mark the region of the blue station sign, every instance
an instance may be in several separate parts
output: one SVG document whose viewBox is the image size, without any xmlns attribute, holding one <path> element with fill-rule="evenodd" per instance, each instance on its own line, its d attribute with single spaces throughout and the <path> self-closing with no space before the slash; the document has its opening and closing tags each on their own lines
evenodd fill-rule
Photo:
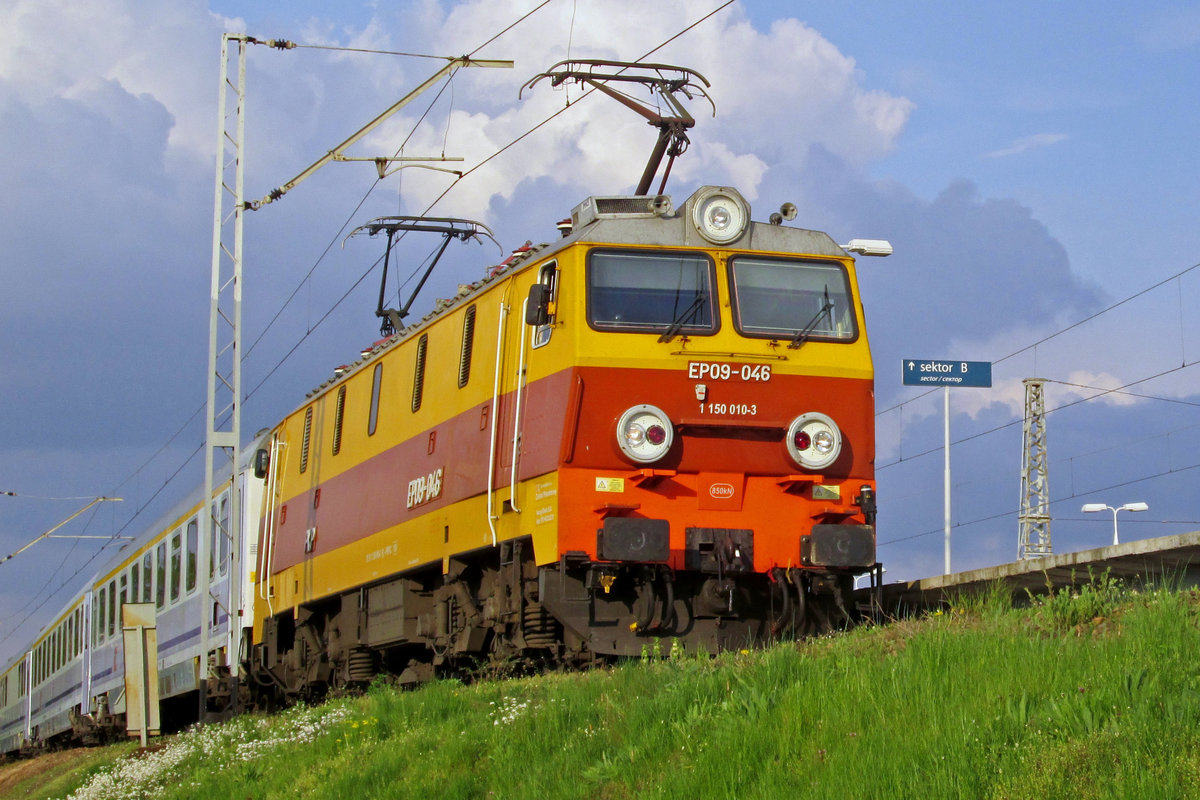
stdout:
<svg viewBox="0 0 1200 800">
<path fill-rule="evenodd" d="M 992 386 L 991 373 L 992 362 L 915 359 L 905 359 L 902 364 L 903 386 L 927 386 L 988 388 Z"/>
</svg>

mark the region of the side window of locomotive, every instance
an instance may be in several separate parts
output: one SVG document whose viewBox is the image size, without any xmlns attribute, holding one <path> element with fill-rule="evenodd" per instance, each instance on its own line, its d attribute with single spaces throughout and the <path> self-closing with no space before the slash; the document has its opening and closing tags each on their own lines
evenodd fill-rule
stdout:
<svg viewBox="0 0 1200 800">
<path fill-rule="evenodd" d="M 595 250 L 588 255 L 587 290 L 588 321 L 593 329 L 624 332 L 647 332 L 710 335 L 718 330 L 713 262 L 704 254 L 651 251 L 613 251 Z"/>
<path fill-rule="evenodd" d="M 369 413 L 367 430 L 368 436 L 372 436 L 376 433 L 378 419 L 382 377 L 382 363 L 379 363 L 374 366 L 371 399 Z"/>
<path fill-rule="evenodd" d="M 839 263 L 751 257 L 736 257 L 730 260 L 730 279 L 734 322 L 740 334 L 754 337 L 795 340 L 801 337 L 814 340 L 850 342 L 858 337 L 847 272 Z"/>
<path fill-rule="evenodd" d="M 464 313 L 464 317 L 460 355 L 460 361 L 458 377 L 458 388 L 464 388 L 469 381 L 472 360 L 476 313 L 476 305 L 470 305 Z"/>
<path fill-rule="evenodd" d="M 558 272 L 556 262 L 552 262 L 540 267 L 537 284 L 546 288 L 542 290 L 546 299 L 546 306 L 543 321 L 536 325 L 532 335 L 532 347 L 535 349 L 546 345 L 550 340 L 557 314 L 558 286 Z"/>
</svg>

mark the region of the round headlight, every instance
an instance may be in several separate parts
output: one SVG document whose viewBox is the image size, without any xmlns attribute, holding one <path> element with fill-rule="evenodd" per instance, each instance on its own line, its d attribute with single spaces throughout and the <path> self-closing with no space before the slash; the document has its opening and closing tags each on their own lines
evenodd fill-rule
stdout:
<svg viewBox="0 0 1200 800">
<path fill-rule="evenodd" d="M 798 465 L 806 469 L 814 470 L 827 468 L 835 462 L 840 454 L 842 443 L 840 431 L 832 419 L 826 415 L 816 412 L 809 412 L 797 417 L 789 426 L 785 441 L 789 455 Z"/>
<path fill-rule="evenodd" d="M 724 244 L 732 241 L 741 236 L 745 229 L 749 218 L 749 211 L 744 202 L 738 195 L 715 188 L 700 192 L 693 206 L 693 222 L 700 234 L 707 240 L 716 244 Z"/>
<path fill-rule="evenodd" d="M 651 463 L 664 457 L 670 449 L 673 441 L 673 426 L 667 415 L 659 408 L 646 404 L 641 404 L 632 407 L 625 411 L 618 421 L 616 432 L 617 441 L 622 453 L 638 463 Z"/>
</svg>

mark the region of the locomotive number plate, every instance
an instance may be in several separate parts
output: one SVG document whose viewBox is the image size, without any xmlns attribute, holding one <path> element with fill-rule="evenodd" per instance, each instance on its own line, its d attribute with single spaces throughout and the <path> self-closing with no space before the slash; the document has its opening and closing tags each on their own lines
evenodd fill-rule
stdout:
<svg viewBox="0 0 1200 800">
<path fill-rule="evenodd" d="M 758 382 L 768 382 L 771 378 L 771 364 L 742 364 L 723 362 L 711 362 L 693 361 L 688 363 L 688 378 L 696 380 L 727 381 Z"/>
</svg>

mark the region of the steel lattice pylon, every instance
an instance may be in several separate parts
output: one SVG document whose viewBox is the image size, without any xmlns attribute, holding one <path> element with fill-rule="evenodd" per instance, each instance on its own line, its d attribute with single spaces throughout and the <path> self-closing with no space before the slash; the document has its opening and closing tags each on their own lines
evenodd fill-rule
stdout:
<svg viewBox="0 0 1200 800">
<path fill-rule="evenodd" d="M 1024 380 L 1025 390 L 1025 406 L 1021 477 L 1021 502 L 1019 520 L 1018 559 L 1037 558 L 1052 554 L 1050 524 L 1044 393 L 1044 379 L 1030 378 Z"/>
<path fill-rule="evenodd" d="M 208 654 L 212 648 L 209 643 L 209 627 L 216 615 L 209 613 L 213 603 L 222 601 L 211 596 L 209 584 L 211 545 L 215 535 L 232 539 L 228 607 L 230 635 L 226 645 L 231 673 L 236 677 L 241 630 L 235 610 L 240 602 L 241 541 L 234 534 L 241 521 L 241 496 L 235 481 L 241 440 L 241 327 L 244 184 L 243 142 L 247 35 L 225 34 L 222 41 L 221 73 L 219 90 L 208 362 L 204 495 L 213 513 L 200 514 L 199 571 L 206 595 L 201 627 L 200 711 L 203 716 L 206 702 L 205 682 L 209 675 Z M 217 487 L 229 487 L 228 516 L 221 514 L 212 500 Z M 222 526 L 219 516 L 229 520 L 229 530 Z"/>
</svg>

